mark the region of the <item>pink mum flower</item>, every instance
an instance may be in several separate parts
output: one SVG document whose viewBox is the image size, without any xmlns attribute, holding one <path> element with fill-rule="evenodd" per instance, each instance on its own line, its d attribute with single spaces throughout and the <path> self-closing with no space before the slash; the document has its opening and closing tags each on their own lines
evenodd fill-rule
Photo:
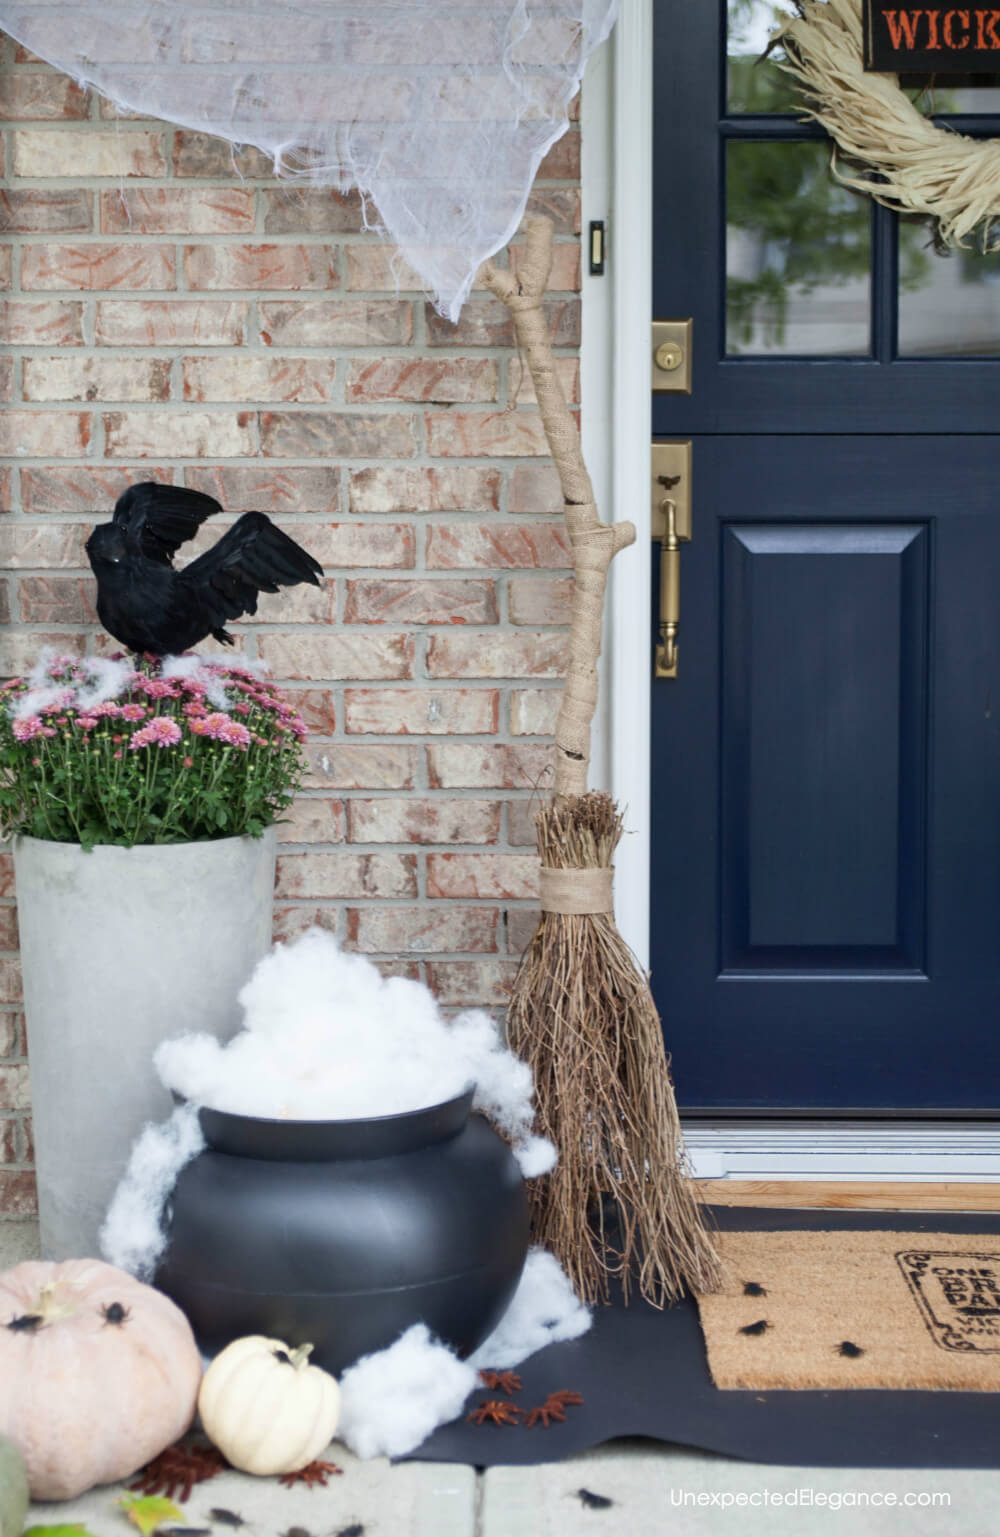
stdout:
<svg viewBox="0 0 1000 1537">
<path fill-rule="evenodd" d="M 230 720 L 227 725 L 219 728 L 216 734 L 217 739 L 229 745 L 237 747 L 245 751 L 251 743 L 251 734 L 247 728 L 239 722 Z"/>
<path fill-rule="evenodd" d="M 145 719 L 147 712 L 146 707 L 137 703 L 129 703 L 121 708 L 120 714 L 123 719 L 131 721 L 140 721 Z"/>
<path fill-rule="evenodd" d="M 76 718 L 75 724 L 83 731 L 88 731 L 96 728 L 99 724 L 99 719 L 92 715 L 81 715 Z"/>
<path fill-rule="evenodd" d="M 159 747 L 172 746 L 181 740 L 182 733 L 178 723 L 166 717 L 159 717 L 151 721 L 132 736 L 129 745 L 130 751 L 152 745 Z"/>
<path fill-rule="evenodd" d="M 144 679 L 140 685 L 148 698 L 166 698 L 175 697 L 176 691 L 173 684 L 167 680 L 157 679 Z"/>
<path fill-rule="evenodd" d="M 110 700 L 102 702 L 91 709 L 88 713 L 94 717 L 103 718 L 118 718 L 122 708 Z"/>
<path fill-rule="evenodd" d="M 39 716 L 33 715 L 20 720 L 14 721 L 12 727 L 13 735 L 18 742 L 27 742 L 44 733 L 43 723 Z"/>
<path fill-rule="evenodd" d="M 205 734 L 215 739 L 222 739 L 222 733 L 232 725 L 235 725 L 230 716 L 222 712 L 212 712 L 205 717 L 203 724 Z"/>
<path fill-rule="evenodd" d="M 189 768 L 193 767 L 194 760 L 189 756 L 184 758 L 183 765 L 185 768 Z"/>
<path fill-rule="evenodd" d="M 183 711 L 184 715 L 192 719 L 206 716 L 208 713 L 205 706 L 201 703 L 197 702 L 191 702 L 183 705 Z"/>
</svg>

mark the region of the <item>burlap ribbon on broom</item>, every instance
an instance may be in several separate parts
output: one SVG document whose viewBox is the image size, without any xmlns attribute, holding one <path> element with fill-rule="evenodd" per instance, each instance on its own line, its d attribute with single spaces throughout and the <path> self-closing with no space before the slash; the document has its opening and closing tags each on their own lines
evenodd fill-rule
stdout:
<svg viewBox="0 0 1000 1537">
<path fill-rule="evenodd" d="M 588 869 L 550 868 L 542 866 L 540 873 L 541 911 L 566 915 L 587 915 L 613 912 L 613 867 Z"/>
</svg>

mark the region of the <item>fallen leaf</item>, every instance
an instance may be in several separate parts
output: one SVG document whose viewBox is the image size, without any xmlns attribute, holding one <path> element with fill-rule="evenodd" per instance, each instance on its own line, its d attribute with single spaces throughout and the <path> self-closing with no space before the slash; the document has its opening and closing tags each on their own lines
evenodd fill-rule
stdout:
<svg viewBox="0 0 1000 1537">
<path fill-rule="evenodd" d="M 95 1537 L 84 1525 L 74 1524 L 58 1524 L 60 1525 L 34 1526 L 25 1531 L 24 1537 Z"/>
<path fill-rule="evenodd" d="M 124 1511 L 128 1518 L 139 1530 L 143 1537 L 150 1537 L 154 1530 L 167 1521 L 179 1525 L 187 1525 L 186 1517 L 180 1508 L 170 1500 L 157 1496 L 124 1496 L 116 1502 Z"/>
</svg>

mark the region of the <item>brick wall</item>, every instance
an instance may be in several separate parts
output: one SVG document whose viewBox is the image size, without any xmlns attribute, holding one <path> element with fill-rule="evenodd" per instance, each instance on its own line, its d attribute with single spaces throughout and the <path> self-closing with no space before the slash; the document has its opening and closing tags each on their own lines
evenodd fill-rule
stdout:
<svg viewBox="0 0 1000 1537">
<path fill-rule="evenodd" d="M 387 966 L 427 980 L 446 1005 L 499 1004 L 534 921 L 531 797 L 550 769 L 549 737 L 563 664 L 568 580 L 558 492 L 529 386 L 513 354 L 506 311 L 488 295 L 474 295 L 456 328 L 436 315 L 405 270 L 397 293 L 388 251 L 363 230 L 357 198 L 277 184 L 265 156 L 148 120 L 117 121 L 108 106 L 3 39 L 0 279 L 8 292 L 0 325 L 0 621 L 0 673 L 19 672 L 47 640 L 71 650 L 101 646 L 82 541 L 128 483 L 154 477 L 212 492 L 232 514 L 255 507 L 275 515 L 327 568 L 325 586 L 266 599 L 240 641 L 292 689 L 312 728 L 310 782 L 281 836 L 275 930 L 285 936 L 317 920 Z M 10 856 L 0 855 L 0 1216 L 33 1210 L 28 1074 L 19 992 Z M 544 162 L 532 202 L 555 219 L 557 235 L 550 318 L 570 398 L 578 398 L 579 284 L 579 134 L 575 125 Z"/>
</svg>

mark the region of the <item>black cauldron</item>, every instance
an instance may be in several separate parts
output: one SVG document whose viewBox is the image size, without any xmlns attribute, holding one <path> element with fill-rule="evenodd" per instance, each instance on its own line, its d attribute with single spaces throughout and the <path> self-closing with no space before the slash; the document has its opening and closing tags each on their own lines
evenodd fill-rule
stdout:
<svg viewBox="0 0 1000 1537">
<path fill-rule="evenodd" d="M 204 1351 L 212 1354 L 238 1336 L 261 1334 L 314 1346 L 313 1361 L 337 1373 L 368 1352 L 384 1348 L 413 1323 L 421 1322 L 464 1356 L 485 1339 L 505 1311 L 519 1280 L 529 1242 L 529 1205 L 520 1170 L 508 1147 L 481 1115 L 471 1115 L 472 1088 L 446 1103 L 402 1114 L 358 1120 L 304 1121 L 255 1118 L 202 1107 L 198 1114 L 208 1147 L 181 1171 L 168 1207 L 168 1247 L 154 1282 L 184 1310 Z"/>
</svg>

